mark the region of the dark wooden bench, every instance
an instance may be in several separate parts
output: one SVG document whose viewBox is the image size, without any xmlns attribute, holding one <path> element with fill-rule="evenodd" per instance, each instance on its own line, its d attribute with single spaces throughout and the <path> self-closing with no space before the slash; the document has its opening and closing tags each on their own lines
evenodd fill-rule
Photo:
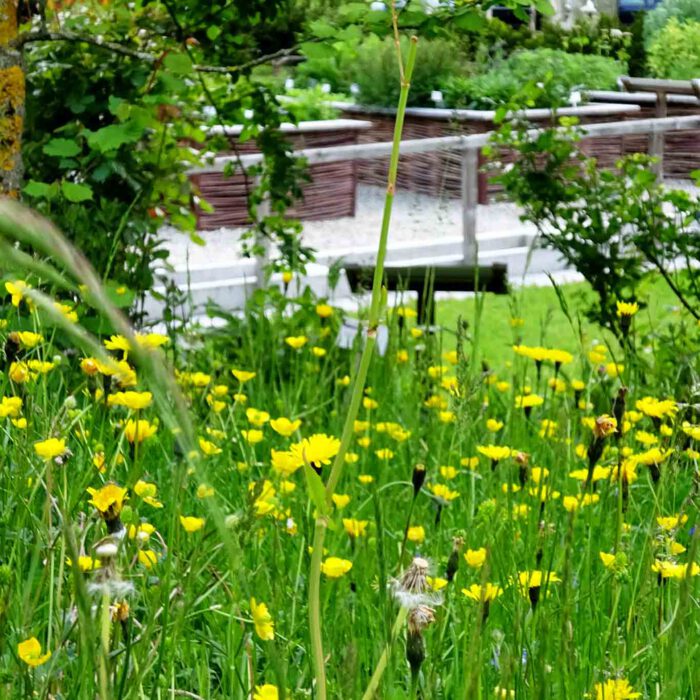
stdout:
<svg viewBox="0 0 700 700">
<path fill-rule="evenodd" d="M 418 294 L 417 308 L 418 320 L 422 323 L 433 324 L 435 319 L 435 308 L 434 295 L 435 291 L 457 291 L 461 292 L 486 291 L 504 295 L 508 291 L 507 276 L 507 268 L 505 264 L 496 263 L 490 266 L 461 265 L 385 267 L 384 276 L 386 288 L 391 291 L 412 291 Z M 344 266 L 349 284 L 353 292 L 358 292 L 371 289 L 374 272 L 374 266 L 369 266 L 349 264 Z"/>
</svg>

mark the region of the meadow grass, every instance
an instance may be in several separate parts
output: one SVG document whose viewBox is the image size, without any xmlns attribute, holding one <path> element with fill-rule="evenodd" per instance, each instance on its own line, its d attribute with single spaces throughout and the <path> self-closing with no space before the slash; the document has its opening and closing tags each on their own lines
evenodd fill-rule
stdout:
<svg viewBox="0 0 700 700">
<path fill-rule="evenodd" d="M 694 698 L 700 688 L 697 568 L 697 429 L 692 409 L 665 399 L 688 394 L 636 356 L 637 326 L 646 322 L 641 313 L 632 319 L 632 342 L 623 347 L 591 346 L 591 336 L 568 346 L 561 319 L 541 325 L 536 308 L 547 309 L 552 300 L 544 290 L 525 290 L 519 302 L 524 325 L 511 328 L 508 298 L 485 299 L 466 332 L 431 334 L 416 326 L 410 308 L 389 309 L 383 316 L 391 337 L 386 354 L 373 356 L 342 479 L 334 491 L 322 556 L 320 606 L 329 697 L 361 698 L 387 649 L 376 698 Z M 107 338 L 99 358 L 37 306 L 39 278 L 33 274 L 12 303 L 8 293 L 3 309 L 6 361 L 2 377 L 3 466 L 0 472 L 1 697 L 130 698 L 299 698 L 315 696 L 307 602 L 315 510 L 303 468 L 311 464 L 327 482 L 363 342 L 346 351 L 336 344 L 342 313 L 307 294 L 294 300 L 270 289 L 252 299 L 245 316 L 216 331 L 194 333 L 173 343 L 156 336 Z M 149 371 L 131 367 L 144 353 L 151 364 L 173 369 L 196 439 L 190 450 L 176 421 L 163 415 L 164 388 Z M 79 318 L 95 312 L 63 293 Z M 611 404 L 623 383 L 628 389 L 624 410 Z M 441 304 L 440 320 L 470 305 L 461 302 L 457 310 Z M 513 352 L 520 332 L 530 345 Z M 541 300 L 528 309 L 524 297 Z"/>
<path fill-rule="evenodd" d="M 539 345 L 546 341 L 573 352 L 580 347 L 579 323 L 586 342 L 592 343 L 597 340 L 617 344 L 614 338 L 598 325 L 587 318 L 585 313 L 594 298 L 594 294 L 587 282 L 561 284 L 560 288 L 574 320 L 573 325 L 562 310 L 558 295 L 552 286 L 524 287 L 515 290 L 509 295 L 485 294 L 477 301 L 473 298 L 458 300 L 443 300 L 436 305 L 436 316 L 439 324 L 453 332 L 460 317 L 473 324 L 477 311 L 483 314 L 484 323 L 488 325 L 488 332 L 480 338 L 480 347 L 484 356 L 489 357 L 495 366 L 500 366 L 511 357 L 513 340 L 513 328 L 512 319 L 521 319 L 525 322 L 517 328 L 517 334 L 526 345 Z M 646 326 L 653 326 L 658 330 L 678 316 L 680 304 L 660 277 L 652 274 L 642 287 L 640 296 L 646 303 L 639 315 Z"/>
</svg>

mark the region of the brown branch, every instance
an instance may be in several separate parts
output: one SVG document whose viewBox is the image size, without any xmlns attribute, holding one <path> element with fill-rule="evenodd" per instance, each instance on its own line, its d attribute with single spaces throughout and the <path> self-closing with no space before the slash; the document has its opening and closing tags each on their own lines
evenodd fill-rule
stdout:
<svg viewBox="0 0 700 700">
<path fill-rule="evenodd" d="M 105 40 L 101 40 L 93 36 L 78 34 L 68 31 L 43 31 L 24 32 L 12 45 L 19 49 L 30 43 L 43 42 L 66 42 L 85 43 L 106 50 L 151 64 L 155 64 L 162 58 L 162 54 L 157 55 L 131 48 L 121 43 Z M 193 70 L 203 73 L 221 74 L 226 75 L 242 73 L 260 65 L 293 55 L 300 47 L 304 43 L 319 41 L 319 38 L 312 38 L 305 41 L 256 58 L 236 66 L 193 65 Z"/>
</svg>

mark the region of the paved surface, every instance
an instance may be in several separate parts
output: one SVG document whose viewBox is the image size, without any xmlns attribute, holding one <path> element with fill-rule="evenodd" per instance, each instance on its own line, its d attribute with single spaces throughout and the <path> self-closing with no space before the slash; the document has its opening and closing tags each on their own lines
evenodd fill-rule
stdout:
<svg viewBox="0 0 700 700">
<path fill-rule="evenodd" d="M 461 235 L 461 208 L 459 199 L 444 199 L 400 191 L 395 196 L 390 233 L 390 244 L 432 242 Z M 383 187 L 359 186 L 356 216 L 322 221 L 304 222 L 303 242 L 320 252 L 329 252 L 336 248 L 344 249 L 375 245 L 378 239 L 384 200 Z M 199 233 L 208 244 L 203 247 L 191 243 L 188 237 L 172 229 L 165 229 L 163 233 L 171 252 L 170 262 L 177 267 L 185 266 L 196 267 L 241 260 L 241 248 L 239 238 L 243 229 L 221 229 Z M 508 201 L 477 207 L 477 237 L 486 237 L 517 233 L 534 233 L 533 227 L 520 223 L 518 207 Z"/>
</svg>

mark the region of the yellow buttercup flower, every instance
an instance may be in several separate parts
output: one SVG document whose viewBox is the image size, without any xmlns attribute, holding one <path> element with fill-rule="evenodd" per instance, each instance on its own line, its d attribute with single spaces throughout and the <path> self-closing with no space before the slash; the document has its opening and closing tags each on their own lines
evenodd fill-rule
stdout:
<svg viewBox="0 0 700 700">
<path fill-rule="evenodd" d="M 365 520 L 359 520 L 348 518 L 344 518 L 342 521 L 346 533 L 353 539 L 364 536 L 369 522 Z"/>
<path fill-rule="evenodd" d="M 334 579 L 341 577 L 350 571 L 353 565 L 351 561 L 336 557 L 328 557 L 321 563 L 321 570 L 324 575 L 329 578 Z"/>
<path fill-rule="evenodd" d="M 34 636 L 19 643 L 17 647 L 17 653 L 19 657 L 23 662 L 32 667 L 37 667 L 47 662 L 51 656 L 51 651 L 42 654 L 42 647 L 40 643 Z"/>
<path fill-rule="evenodd" d="M 209 456 L 221 454 L 222 450 L 216 444 L 212 442 L 200 437 L 198 440 L 198 442 L 200 449 L 204 454 Z"/>
<path fill-rule="evenodd" d="M 256 685 L 252 700 L 279 700 L 279 693 L 277 687 L 271 684 Z M 291 279 L 291 272 L 288 277 Z"/>
<path fill-rule="evenodd" d="M 657 523 L 662 530 L 669 531 L 674 530 L 688 521 L 688 516 L 684 514 L 684 515 L 665 516 L 660 516 L 656 518 Z"/>
<path fill-rule="evenodd" d="M 202 529 L 207 521 L 204 518 L 191 516 L 179 516 L 180 523 L 187 533 L 193 533 L 198 531 Z"/>
<path fill-rule="evenodd" d="M 57 365 L 53 362 L 43 361 L 35 359 L 31 359 L 27 361 L 27 365 L 30 371 L 39 374 L 47 374 Z"/>
<path fill-rule="evenodd" d="M 256 633 L 263 641 L 270 641 L 274 639 L 274 623 L 272 617 L 269 612 L 267 605 L 263 603 L 257 603 L 255 598 L 251 598 L 250 602 L 251 612 Z"/>
<path fill-rule="evenodd" d="M 348 505 L 351 499 L 351 497 L 347 494 L 333 494 L 331 498 L 333 502 L 337 509 L 342 509 Z"/>
<path fill-rule="evenodd" d="M 418 544 L 422 543 L 425 539 L 425 530 L 423 526 L 410 526 L 407 531 L 407 540 Z"/>
<path fill-rule="evenodd" d="M 259 410 L 252 407 L 246 408 L 246 417 L 249 422 L 254 426 L 259 428 L 261 427 L 270 420 L 270 415 L 267 411 Z"/>
<path fill-rule="evenodd" d="M 34 443 L 34 449 L 37 455 L 43 459 L 50 460 L 63 455 L 66 451 L 66 445 L 65 440 L 56 438 L 50 438 L 46 440 L 37 442 Z"/>
<path fill-rule="evenodd" d="M 82 359 L 80 363 L 80 367 L 83 372 L 89 376 L 93 376 L 100 372 L 100 363 L 96 358 L 88 357 Z"/>
<path fill-rule="evenodd" d="M 273 470 L 278 474 L 286 477 L 290 476 L 303 465 L 303 461 L 289 451 L 279 451 L 272 449 L 271 452 L 271 462 Z"/>
<path fill-rule="evenodd" d="M 475 456 L 470 457 L 464 457 L 460 459 L 460 466 L 464 467 L 468 469 L 474 469 L 478 466 L 479 462 L 479 458 Z"/>
<path fill-rule="evenodd" d="M 24 362 L 12 362 L 8 373 L 11 380 L 17 384 L 22 384 L 28 382 L 32 377 L 28 365 Z"/>
<path fill-rule="evenodd" d="M 232 369 L 231 372 L 236 379 L 242 384 L 248 382 L 256 377 L 256 372 L 249 371 L 237 369 Z"/>
<path fill-rule="evenodd" d="M 147 391 L 145 392 L 128 391 L 126 392 L 117 392 L 108 396 L 107 401 L 109 406 L 120 406 L 128 408 L 132 410 L 141 410 L 149 406 L 152 402 L 152 393 Z"/>
<path fill-rule="evenodd" d="M 54 302 L 54 307 L 68 322 L 73 323 L 78 323 L 78 315 L 76 311 L 69 305 L 58 302 Z"/>
<path fill-rule="evenodd" d="M 437 592 L 446 587 L 448 583 L 447 579 L 439 577 L 426 576 L 426 581 L 428 585 L 433 591 Z"/>
<path fill-rule="evenodd" d="M 148 439 L 157 433 L 157 426 L 151 423 L 147 420 L 135 420 L 129 419 L 126 424 L 124 431 L 127 441 L 133 444 L 138 444 Z"/>
<path fill-rule="evenodd" d="M 11 302 L 14 307 L 18 307 L 21 302 L 22 301 L 27 290 L 32 288 L 23 280 L 15 280 L 14 282 L 5 282 L 5 289 L 11 296 Z"/>
<path fill-rule="evenodd" d="M 252 445 L 260 443 L 264 439 L 264 435 L 262 430 L 254 429 L 248 430 L 241 430 L 241 433 L 247 442 Z"/>
<path fill-rule="evenodd" d="M 285 343 L 290 347 L 294 349 L 300 349 L 304 347 L 308 341 L 308 337 L 301 335 L 303 336 L 289 336 L 285 338 Z"/>
<path fill-rule="evenodd" d="M 156 552 L 152 550 L 148 549 L 142 549 L 138 551 L 138 561 L 147 569 L 152 569 L 158 562 L 158 556 Z"/>
<path fill-rule="evenodd" d="M 9 337 L 16 341 L 20 345 L 24 348 L 29 349 L 36 347 L 39 344 L 44 341 L 43 335 L 29 331 L 17 331 L 10 333 Z"/>
<path fill-rule="evenodd" d="M 330 317 L 333 313 L 333 308 L 327 304 L 323 303 L 317 305 L 315 310 L 317 314 L 320 318 L 326 318 Z"/>
<path fill-rule="evenodd" d="M 0 418 L 13 417 L 17 417 L 21 412 L 23 404 L 23 401 L 21 397 L 7 397 L 3 396 L 0 400 Z"/>
<path fill-rule="evenodd" d="M 209 498 L 213 496 L 215 492 L 214 488 L 206 484 L 200 484 L 197 488 L 196 493 L 196 498 L 201 499 Z"/>
<path fill-rule="evenodd" d="M 284 437 L 289 437 L 297 431 L 301 425 L 301 419 L 291 420 L 285 417 L 280 417 L 276 419 L 270 420 L 270 426 L 275 432 Z"/>
<path fill-rule="evenodd" d="M 475 550 L 469 549 L 464 553 L 464 558 L 466 562 L 470 567 L 478 569 L 482 567 L 486 560 L 487 554 L 487 550 L 483 547 Z"/>
</svg>

